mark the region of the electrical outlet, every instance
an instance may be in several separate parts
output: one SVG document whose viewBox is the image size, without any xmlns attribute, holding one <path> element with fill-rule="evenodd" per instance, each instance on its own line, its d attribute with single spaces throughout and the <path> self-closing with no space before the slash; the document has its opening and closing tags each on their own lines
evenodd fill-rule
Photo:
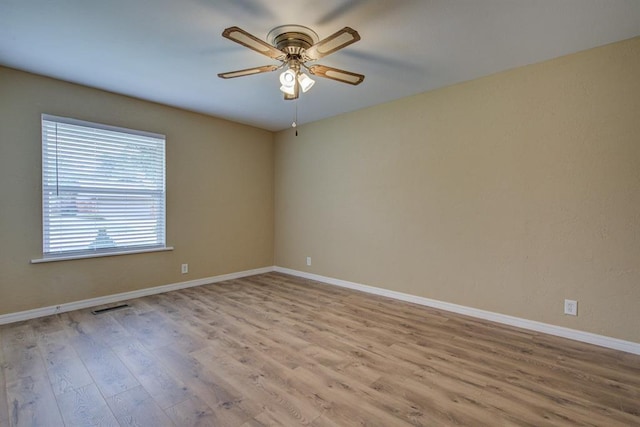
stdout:
<svg viewBox="0 0 640 427">
<path fill-rule="evenodd" d="M 306 257 L 306 262 L 307 266 L 311 266 L 312 265 L 311 262 L 311 257 L 307 256 L 309 257 Z"/>
<path fill-rule="evenodd" d="M 183 274 L 187 274 L 188 272 L 188 264 L 182 264 L 181 267 L 181 273 Z"/>
<path fill-rule="evenodd" d="M 577 316 L 577 310 L 578 302 L 575 300 L 564 299 L 564 314 L 569 315 Z"/>
</svg>

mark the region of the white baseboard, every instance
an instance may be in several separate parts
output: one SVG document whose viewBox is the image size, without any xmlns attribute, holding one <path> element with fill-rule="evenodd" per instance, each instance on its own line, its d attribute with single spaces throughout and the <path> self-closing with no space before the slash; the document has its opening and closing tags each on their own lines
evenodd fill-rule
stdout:
<svg viewBox="0 0 640 427">
<path fill-rule="evenodd" d="M 549 324 L 506 315 L 478 309 L 403 293 L 323 276 L 276 266 L 274 271 L 309 279 L 337 286 L 361 291 L 430 307 L 517 327 L 583 342 L 630 353 L 640 355 L 640 343 L 633 342 Z"/>
<path fill-rule="evenodd" d="M 78 301 L 7 314 L 0 315 L 0 325 L 27 320 L 59 313 L 123 301 L 154 294 L 158 294 L 175 290 L 215 283 L 269 272 L 274 271 L 274 267 L 271 266 L 262 268 L 209 277 L 188 281 L 148 288 Z"/>
<path fill-rule="evenodd" d="M 86 308 L 128 300 L 159 293 L 220 282 L 274 271 L 333 285 L 413 303 L 508 325 L 570 339 L 630 353 L 640 355 L 640 343 L 633 342 L 563 327 L 454 304 L 343 280 L 276 266 L 260 268 L 154 287 L 67 303 L 18 312 L 0 315 L 0 325 Z"/>
</svg>

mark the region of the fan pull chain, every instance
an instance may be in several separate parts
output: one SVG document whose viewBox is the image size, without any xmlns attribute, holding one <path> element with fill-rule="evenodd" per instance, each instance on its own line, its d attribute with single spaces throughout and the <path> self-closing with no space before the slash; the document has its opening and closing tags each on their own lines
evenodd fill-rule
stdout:
<svg viewBox="0 0 640 427">
<path fill-rule="evenodd" d="M 294 120 L 292 124 L 292 127 L 296 129 L 295 134 L 297 137 L 298 135 L 297 125 L 298 115 L 298 101 L 297 99 L 293 102 L 295 102 L 295 113 Z"/>
</svg>

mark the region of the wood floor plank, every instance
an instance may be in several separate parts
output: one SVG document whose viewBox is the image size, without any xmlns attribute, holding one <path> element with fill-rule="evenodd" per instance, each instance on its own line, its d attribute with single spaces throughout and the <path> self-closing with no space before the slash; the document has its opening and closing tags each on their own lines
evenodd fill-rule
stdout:
<svg viewBox="0 0 640 427">
<path fill-rule="evenodd" d="M 254 418 L 242 424 L 241 427 L 265 427 L 274 424 L 266 424 L 257 420 L 257 419 Z"/>
<path fill-rule="evenodd" d="M 170 345 L 180 348 L 187 352 L 202 348 L 204 345 L 199 338 L 185 327 L 179 325 L 156 311 L 151 311 L 139 314 L 132 310 L 120 310 L 110 315 L 121 324 L 125 329 L 145 346 L 149 349 L 154 349 Z"/>
<path fill-rule="evenodd" d="M 157 426 L 168 427 L 174 425 L 163 410 L 160 408 L 142 386 L 139 386 L 110 397 L 107 400 L 109 406 L 115 415 L 121 427 L 122 426 Z"/>
<path fill-rule="evenodd" d="M 89 336 L 95 341 L 102 345 L 118 344 L 121 340 L 130 336 L 126 329 L 108 314 L 95 315 L 91 313 L 91 309 L 85 309 L 64 313 L 60 315 L 61 320 L 68 335 L 73 336 Z"/>
<path fill-rule="evenodd" d="M 321 373 L 320 378 L 332 381 L 328 388 L 332 389 L 332 394 L 341 393 L 347 383 L 351 396 L 344 401 L 337 401 L 330 399 L 326 394 L 323 399 L 319 397 L 320 390 L 324 385 L 323 380 L 317 380 L 312 383 L 306 383 L 299 381 L 297 368 L 292 369 L 279 363 L 283 353 L 290 351 L 283 347 L 276 347 L 278 351 L 270 353 L 276 357 L 269 357 L 269 352 L 253 350 L 258 346 L 252 345 L 252 338 L 247 335 L 238 338 L 239 342 L 235 346 L 226 344 L 228 348 L 234 348 L 228 355 L 227 364 L 220 357 L 220 353 L 224 353 L 225 349 L 213 350 L 211 358 L 216 360 L 216 366 L 231 364 L 237 359 L 236 364 L 240 363 L 246 367 L 250 367 L 255 370 L 247 374 L 254 378 L 260 379 L 264 377 L 268 383 L 280 387 L 275 396 L 292 396 L 303 395 L 321 414 L 329 410 L 335 410 L 339 413 L 349 413 L 342 405 L 351 400 L 356 401 L 359 406 L 367 405 L 367 401 L 369 396 L 365 386 L 358 381 L 345 377 L 340 371 L 335 371 L 322 365 L 322 361 L 316 361 L 311 357 L 298 351 L 298 361 L 295 366 L 305 366 L 310 372 Z M 382 406 L 394 407 L 393 412 L 396 416 L 400 410 L 404 409 L 408 412 L 413 412 L 410 408 L 404 407 L 403 402 L 399 402 L 389 396 Z M 386 417 L 397 425 L 401 424 L 402 420 Z M 312 411 L 306 410 L 306 419 L 313 418 Z M 259 420 L 264 421 L 271 411 L 267 411 Z M 375 404 L 370 406 L 368 410 L 376 413 Z M 376 418 L 385 419 L 383 415 L 377 413 Z M 376 390 L 370 390 L 369 394 L 375 394 Z M 357 397 L 367 396 L 363 401 Z M 236 373 L 243 368 L 235 368 Z M 265 337 L 256 337 L 258 341 Z"/>
<path fill-rule="evenodd" d="M 213 410 L 200 399 L 196 396 L 192 396 L 186 400 L 171 407 L 166 410 L 166 413 L 176 426 L 185 427 L 213 427 L 222 425 L 221 421 L 216 416 Z"/>
<path fill-rule="evenodd" d="M 86 309 L 0 327 L 0 425 L 152 425 L 253 427 L 271 425 L 352 426 L 449 426 L 453 425 L 548 426 L 640 426 L 640 356 L 629 354 L 503 325 L 277 273 L 269 273 L 130 300 L 130 307 L 94 316 Z"/>
<path fill-rule="evenodd" d="M 110 397 L 141 385 L 110 348 L 98 342 L 87 335 L 80 335 L 71 338 L 71 342 L 73 346 L 88 370 L 94 381 L 100 390 L 104 397 Z"/>
<path fill-rule="evenodd" d="M 324 402 L 325 410 L 322 415 L 326 416 L 339 425 L 349 426 L 354 425 L 391 426 L 408 426 L 416 424 L 402 419 L 403 415 L 395 409 L 390 412 L 386 409 L 395 403 L 395 399 L 391 399 L 374 403 L 357 389 L 352 387 L 350 383 L 336 379 L 327 375 L 330 371 L 311 370 L 304 367 L 298 367 L 294 371 L 296 377 L 301 383 L 306 384 L 308 392 L 312 392 L 319 399 Z M 410 417 L 414 414 L 406 414 Z M 372 388 L 371 392 L 376 393 Z M 431 425 L 425 423 L 421 425 Z"/>
<path fill-rule="evenodd" d="M 60 426 L 64 425 L 56 400 L 47 377 L 44 375 L 32 377 L 30 376 L 24 376 L 11 382 L 7 383 L 7 395 L 10 413 L 9 421 L 11 426 Z"/>
<path fill-rule="evenodd" d="M 502 364 L 498 371 L 481 360 L 465 359 L 442 353 L 436 353 L 432 350 L 406 344 L 400 344 L 389 347 L 389 355 L 414 364 L 422 370 L 430 372 L 438 376 L 437 384 L 444 387 L 451 383 L 466 385 L 471 385 L 486 391 L 506 389 L 510 390 L 508 406 L 517 406 L 518 397 L 525 397 L 522 401 L 529 407 L 533 407 L 541 411 L 545 404 L 552 405 L 556 409 L 563 409 L 562 413 L 556 414 L 558 419 L 571 418 L 585 412 L 587 405 L 591 416 L 602 421 L 611 414 L 606 412 L 607 407 L 600 404 L 600 398 L 585 400 L 581 393 L 568 385 L 563 387 L 555 383 L 555 373 L 530 366 L 528 372 L 524 370 L 518 365 L 506 366 Z M 621 397 L 618 403 L 622 403 L 627 398 Z M 637 406 L 637 401 L 629 404 Z"/>
<path fill-rule="evenodd" d="M 234 389 L 230 383 L 215 372 L 215 366 L 208 368 L 192 357 L 179 352 L 171 348 L 165 347 L 155 351 L 155 353 L 166 368 L 177 378 L 187 386 L 189 390 L 207 405 L 213 412 L 216 419 L 223 425 L 233 426 L 240 425 L 252 418 L 259 412 L 259 403 L 244 399 L 241 393 Z"/>
<path fill-rule="evenodd" d="M 181 382 L 172 376 L 150 351 L 145 348 L 141 343 L 134 339 L 128 339 L 111 348 L 135 377 L 161 408 L 167 408 L 175 405 L 189 398 L 191 394 L 186 386 Z"/>
<path fill-rule="evenodd" d="M 64 328 L 59 316 L 52 315 L 52 316 L 41 317 L 31 320 L 29 323 L 33 329 L 36 339 L 40 339 L 40 337 L 46 335 L 62 331 Z"/>
<path fill-rule="evenodd" d="M 13 328 L 6 329 L 3 335 L 2 349 L 4 357 L 3 369 L 6 383 L 17 381 L 22 378 L 46 376 L 46 371 L 43 359 L 37 345 L 36 337 L 33 328 L 30 323 L 22 323 L 17 325 Z"/>
<path fill-rule="evenodd" d="M 69 342 L 66 332 L 61 329 L 41 334 L 38 338 L 38 346 L 44 359 L 46 368 L 54 393 L 58 395 L 65 393 L 76 388 L 91 384 L 94 381 L 79 357 L 75 350 Z"/>
<path fill-rule="evenodd" d="M 251 359 L 244 354 L 232 354 L 209 348 L 196 352 L 194 356 L 203 363 L 211 363 L 221 372 L 243 396 L 261 402 L 261 416 L 257 415 L 255 419 L 262 422 L 269 417 L 275 415 L 289 424 L 300 425 L 308 424 L 320 415 L 321 411 L 312 403 L 300 397 L 298 391 L 286 381 L 272 381 L 273 377 L 286 378 L 279 370 L 274 375 L 266 364 L 252 363 Z"/>
<path fill-rule="evenodd" d="M 94 383 L 81 387 L 66 392 L 58 397 L 58 403 L 66 426 L 75 426 L 79 427 L 92 426 L 115 427 L 119 425 L 116 419 Z"/>
</svg>

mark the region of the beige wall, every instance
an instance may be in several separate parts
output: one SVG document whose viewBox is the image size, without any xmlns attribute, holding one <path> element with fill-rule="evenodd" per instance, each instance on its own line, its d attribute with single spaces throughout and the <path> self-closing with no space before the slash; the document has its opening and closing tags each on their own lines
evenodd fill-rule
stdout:
<svg viewBox="0 0 640 427">
<path fill-rule="evenodd" d="M 290 129 L 274 136 L 268 132 L 222 120 L 0 67 L 0 314 L 267 266 L 274 264 L 274 181 L 275 185 L 275 265 L 624 339 L 640 342 L 640 152 L 640 38 L 622 42 L 303 126 L 296 138 Z M 167 134 L 167 242 L 175 251 L 30 265 L 28 261 L 41 255 L 40 113 L 59 115 Z M 579 300 L 579 317 L 562 315 L 563 298 Z M 179 274 L 181 262 L 190 265 L 189 275 Z M 312 256 L 313 267 L 305 266 L 305 256 Z"/>
<path fill-rule="evenodd" d="M 634 39 L 514 70 L 303 126 L 297 138 L 290 129 L 276 134 L 275 167 L 276 265 L 618 338 L 640 343 L 640 38 Z M 562 315 L 564 298 L 579 300 L 579 317 Z M 306 267 L 305 256 L 312 256 L 312 267 Z"/>
<path fill-rule="evenodd" d="M 150 287 L 273 265 L 273 134 L 266 131 L 164 106 L 0 67 L 0 314 L 14 312 Z M 46 113 L 166 134 L 167 176 L 167 244 L 176 247 L 174 251 L 38 264 L 30 264 L 30 259 L 42 257 L 41 219 L 41 152 L 40 113 Z M 180 275 L 180 263 L 189 263 L 189 275 Z"/>
</svg>

